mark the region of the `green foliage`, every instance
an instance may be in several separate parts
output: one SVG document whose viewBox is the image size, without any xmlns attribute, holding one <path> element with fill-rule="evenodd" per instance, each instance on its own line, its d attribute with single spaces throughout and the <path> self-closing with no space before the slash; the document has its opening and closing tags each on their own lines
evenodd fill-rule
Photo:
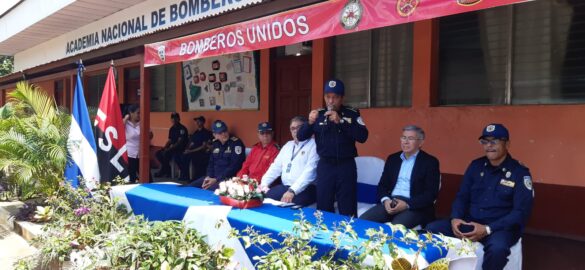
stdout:
<svg viewBox="0 0 585 270">
<path fill-rule="evenodd" d="M 416 261 L 420 253 L 428 246 L 434 246 L 446 248 L 448 244 L 435 238 L 430 233 L 418 235 L 415 231 L 408 230 L 402 226 L 392 226 L 392 235 L 386 234 L 382 228 L 374 229 L 368 229 L 365 234 L 369 237 L 364 241 L 358 241 L 358 235 L 352 226 L 353 220 L 340 222 L 330 229 L 323 223 L 322 214 L 318 210 L 315 214 L 316 224 L 309 223 L 302 212 L 298 215 L 299 219 L 295 221 L 292 232 L 282 232 L 278 234 L 283 240 L 277 241 L 269 234 L 261 234 L 251 226 L 241 232 L 233 229 L 229 237 L 236 237 L 242 240 L 246 249 L 253 246 L 260 250 L 265 254 L 254 258 L 257 262 L 256 268 L 260 270 L 285 269 L 289 270 L 300 269 L 368 269 L 374 270 L 397 269 L 413 270 L 418 268 Z M 310 242 L 315 238 L 329 237 L 334 247 L 322 257 L 316 256 L 317 250 Z M 398 241 L 417 246 L 416 255 L 410 261 L 404 257 L 398 248 L 394 243 Z M 449 261 L 445 259 L 436 262 L 430 265 L 431 269 L 448 269 Z M 348 253 L 347 259 L 340 259 L 338 255 L 343 251 Z"/>
<path fill-rule="evenodd" d="M 9 102 L 0 109 L 0 171 L 4 172 L 7 190 L 13 192 L 15 196 L 23 200 L 50 194 L 58 187 L 58 183 L 62 181 L 64 168 L 67 158 L 67 152 L 66 148 L 69 125 L 71 120 L 69 115 L 63 112 L 57 107 L 53 98 L 49 96 L 41 89 L 25 82 L 18 82 L 15 90 L 9 93 Z"/>
<path fill-rule="evenodd" d="M 75 189 L 68 185 L 62 185 L 53 196 L 48 197 L 47 203 L 54 211 L 53 218 L 44 228 L 44 233 L 34 241 L 35 245 L 41 252 L 41 263 L 45 265 L 57 261 L 71 261 L 75 269 L 215 269 L 226 269 L 234 250 L 221 247 L 213 249 L 205 243 L 204 238 L 196 230 L 190 229 L 183 223 L 178 221 L 148 222 L 141 216 L 133 216 L 108 196 L 109 185 L 104 185 L 90 194 L 87 189 Z"/>
<path fill-rule="evenodd" d="M 0 76 L 3 76 L 9 74 L 13 72 L 13 59 L 15 59 L 11 56 L 0 56 Z"/>
</svg>

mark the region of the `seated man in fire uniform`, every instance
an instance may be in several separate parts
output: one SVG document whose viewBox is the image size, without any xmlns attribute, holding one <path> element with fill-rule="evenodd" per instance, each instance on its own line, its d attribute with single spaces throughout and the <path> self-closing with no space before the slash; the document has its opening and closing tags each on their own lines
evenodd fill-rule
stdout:
<svg viewBox="0 0 585 270">
<path fill-rule="evenodd" d="M 177 159 L 183 152 L 188 141 L 188 132 L 186 127 L 180 123 L 180 115 L 174 111 L 171 115 L 171 120 L 173 124 L 169 130 L 168 140 L 165 145 L 162 149 L 157 151 L 155 155 L 161 165 L 161 170 L 154 176 L 161 177 L 170 176 L 170 161 L 173 159 Z"/>
<path fill-rule="evenodd" d="M 242 177 L 247 174 L 249 178 L 254 179 L 259 182 L 278 154 L 280 149 L 279 145 L 273 140 L 273 131 L 271 125 L 267 122 L 263 122 L 258 124 L 258 134 L 259 142 L 254 145 L 237 175 L 238 177 Z"/>
<path fill-rule="evenodd" d="M 245 159 L 245 147 L 242 141 L 238 138 L 229 134 L 227 126 L 222 120 L 216 120 L 212 126 L 213 135 L 215 139 L 212 143 L 211 154 L 207 169 L 207 175 L 199 178 L 188 185 L 205 189 L 214 190 L 219 186 L 219 182 L 226 180 L 236 175 Z"/>
</svg>

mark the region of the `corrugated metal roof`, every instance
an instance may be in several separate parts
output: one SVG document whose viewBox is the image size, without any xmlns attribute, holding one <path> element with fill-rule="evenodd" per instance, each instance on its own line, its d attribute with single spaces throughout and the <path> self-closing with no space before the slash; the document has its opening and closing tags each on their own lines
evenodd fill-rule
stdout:
<svg viewBox="0 0 585 270">
<path fill-rule="evenodd" d="M 144 0 L 76 0 L 61 9 L 42 19 L 16 34 L 9 37 L 5 40 L 0 42 L 0 54 L 11 55 L 30 48 L 44 42 L 88 24 L 92 22 L 103 18 L 144 1 Z M 25 15 L 22 19 L 26 19 Z M 15 12 L 15 9 L 10 12 Z"/>
</svg>

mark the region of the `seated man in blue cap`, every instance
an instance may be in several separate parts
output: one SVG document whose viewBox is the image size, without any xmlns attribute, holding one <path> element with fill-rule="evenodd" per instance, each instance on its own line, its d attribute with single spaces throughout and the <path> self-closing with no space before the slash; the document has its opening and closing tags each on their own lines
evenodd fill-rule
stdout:
<svg viewBox="0 0 585 270">
<path fill-rule="evenodd" d="M 245 159 L 245 147 L 242 141 L 238 138 L 229 134 L 227 126 L 222 120 L 216 120 L 212 126 L 213 135 L 215 139 L 212 143 L 211 153 L 208 164 L 206 176 L 201 177 L 190 184 L 192 186 L 212 190 L 212 191 L 218 188 L 220 182 L 235 176 L 240 169 Z"/>
<path fill-rule="evenodd" d="M 186 181 L 190 179 L 189 170 L 189 165 L 193 163 L 195 171 L 192 179 L 197 179 L 205 175 L 209 159 L 209 153 L 208 149 L 213 138 L 212 132 L 205 128 L 205 119 L 203 115 L 198 117 L 194 118 L 196 125 L 196 130 L 190 137 L 190 142 L 178 160 L 178 164 L 180 168 L 180 176 L 179 180 Z"/>
<path fill-rule="evenodd" d="M 238 177 L 242 177 L 247 174 L 249 178 L 254 179 L 259 182 L 280 151 L 280 147 L 273 139 L 273 133 L 272 126 L 267 122 L 262 122 L 258 124 L 258 134 L 259 142 L 253 146 L 242 167 L 237 174 Z"/>
<path fill-rule="evenodd" d="M 331 212 L 335 212 L 334 202 L 337 201 L 340 214 L 356 217 L 357 213 L 357 177 L 356 164 L 354 159 L 357 155 L 356 142 L 364 143 L 368 137 L 368 131 L 360 114 L 359 110 L 343 105 L 344 91 L 344 84 L 339 80 L 328 80 L 324 87 L 324 100 L 327 107 L 311 111 L 307 123 L 303 124 L 298 132 L 298 139 L 302 141 L 309 139 L 314 135 L 318 154 L 320 158 L 317 167 L 316 185 L 317 189 L 317 209 Z"/>
<path fill-rule="evenodd" d="M 501 124 L 490 124 L 485 127 L 479 139 L 486 156 L 473 160 L 464 174 L 462 183 L 453 205 L 450 219 L 433 222 L 426 227 L 428 231 L 453 237 L 466 238 L 474 242 L 481 242 L 484 247 L 484 255 L 482 269 L 486 270 L 497 269 L 502 269 L 506 266 L 511 247 L 518 241 L 523 232 L 532 208 L 534 193 L 529 169 L 513 158 L 509 153 L 510 138 L 508 130 Z"/>
</svg>

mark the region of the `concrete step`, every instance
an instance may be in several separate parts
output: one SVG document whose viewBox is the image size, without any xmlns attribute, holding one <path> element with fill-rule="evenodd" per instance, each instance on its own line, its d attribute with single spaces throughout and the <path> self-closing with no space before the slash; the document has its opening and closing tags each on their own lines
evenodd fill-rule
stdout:
<svg viewBox="0 0 585 270">
<path fill-rule="evenodd" d="M 11 230 L 5 226 L 0 225 L 0 269 L 14 269 L 13 265 L 17 260 L 31 256 L 38 252 L 38 250 L 30 245 L 25 239 L 18 234 Z"/>
</svg>

